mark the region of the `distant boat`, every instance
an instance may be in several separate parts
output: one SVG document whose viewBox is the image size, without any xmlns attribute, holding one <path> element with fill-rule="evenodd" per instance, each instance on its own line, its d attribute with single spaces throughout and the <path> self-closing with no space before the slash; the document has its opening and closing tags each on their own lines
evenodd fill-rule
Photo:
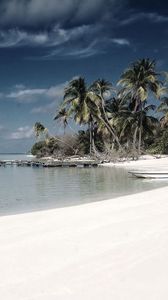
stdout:
<svg viewBox="0 0 168 300">
<path fill-rule="evenodd" d="M 159 179 L 165 179 L 167 178 L 168 180 L 168 172 L 164 171 L 129 171 L 128 173 L 138 178 L 144 178 Z"/>
</svg>

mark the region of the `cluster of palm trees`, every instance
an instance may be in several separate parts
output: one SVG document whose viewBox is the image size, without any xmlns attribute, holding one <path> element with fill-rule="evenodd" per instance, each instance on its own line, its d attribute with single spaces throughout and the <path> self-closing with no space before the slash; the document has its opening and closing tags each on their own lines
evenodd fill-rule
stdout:
<svg viewBox="0 0 168 300">
<path fill-rule="evenodd" d="M 80 125 L 87 125 L 90 135 L 90 153 L 96 151 L 95 144 L 95 132 L 101 132 L 105 145 L 108 143 L 112 149 L 123 151 L 131 149 L 140 154 L 146 138 L 154 136 L 161 123 L 163 126 L 168 125 L 168 100 L 166 96 L 167 92 L 166 84 L 160 80 L 162 74 L 157 73 L 155 61 L 148 59 L 142 59 L 133 63 L 128 69 L 123 72 L 116 88 L 108 81 L 101 79 L 96 80 L 88 87 L 84 78 L 80 77 L 71 81 L 65 89 L 63 101 L 54 119 L 62 121 L 64 128 L 64 132 L 70 118 Z M 164 114 L 160 120 L 152 115 L 152 111 L 156 111 L 156 106 L 147 102 L 155 97 L 155 98 L 161 101 L 158 110 Z"/>
</svg>

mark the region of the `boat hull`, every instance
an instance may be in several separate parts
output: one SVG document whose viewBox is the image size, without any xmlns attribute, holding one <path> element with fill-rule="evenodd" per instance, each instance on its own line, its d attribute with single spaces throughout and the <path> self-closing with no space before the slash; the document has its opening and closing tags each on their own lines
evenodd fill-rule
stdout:
<svg viewBox="0 0 168 300">
<path fill-rule="evenodd" d="M 143 171 L 145 172 L 135 171 L 129 171 L 129 175 L 130 174 L 138 178 L 144 178 L 159 179 L 168 179 L 168 172 L 147 172 Z"/>
</svg>

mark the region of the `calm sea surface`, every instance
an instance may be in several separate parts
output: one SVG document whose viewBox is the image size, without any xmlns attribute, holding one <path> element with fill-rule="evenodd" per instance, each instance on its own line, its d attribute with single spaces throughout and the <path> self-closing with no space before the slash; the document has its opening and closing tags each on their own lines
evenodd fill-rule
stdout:
<svg viewBox="0 0 168 300">
<path fill-rule="evenodd" d="M 123 195 L 135 193 L 142 191 L 164 186 L 168 183 L 164 180 L 160 181 L 136 179 L 129 176 L 126 170 L 122 169 L 104 167 L 94 168 L 45 168 L 27 167 L 7 166 L 5 167 L 0 167 L 0 215 L 14 214 L 18 213 L 25 212 L 75 205 L 102 200 L 104 199 L 113 198 Z M 22 155 L 0 155 L 0 160 L 15 159 L 27 159 L 27 157 Z"/>
</svg>

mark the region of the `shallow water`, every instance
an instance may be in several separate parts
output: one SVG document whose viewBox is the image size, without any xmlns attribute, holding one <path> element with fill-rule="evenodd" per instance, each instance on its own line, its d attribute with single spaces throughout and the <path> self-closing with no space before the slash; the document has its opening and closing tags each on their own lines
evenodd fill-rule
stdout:
<svg viewBox="0 0 168 300">
<path fill-rule="evenodd" d="M 13 214 L 33 211 L 81 204 L 89 202 L 99 201 L 104 199 L 113 198 L 123 195 L 135 193 L 167 185 L 168 182 L 164 180 L 161 181 L 147 180 L 132 178 L 125 169 L 101 167 L 97 168 L 39 168 L 27 167 L 7 166 L 5 167 L 0 167 L 0 215 Z M 19 156 L 13 156 L 13 159 L 20 159 Z M 8 155 L 5 159 L 11 159 Z M 22 157 L 23 160 L 26 157 Z"/>
</svg>

